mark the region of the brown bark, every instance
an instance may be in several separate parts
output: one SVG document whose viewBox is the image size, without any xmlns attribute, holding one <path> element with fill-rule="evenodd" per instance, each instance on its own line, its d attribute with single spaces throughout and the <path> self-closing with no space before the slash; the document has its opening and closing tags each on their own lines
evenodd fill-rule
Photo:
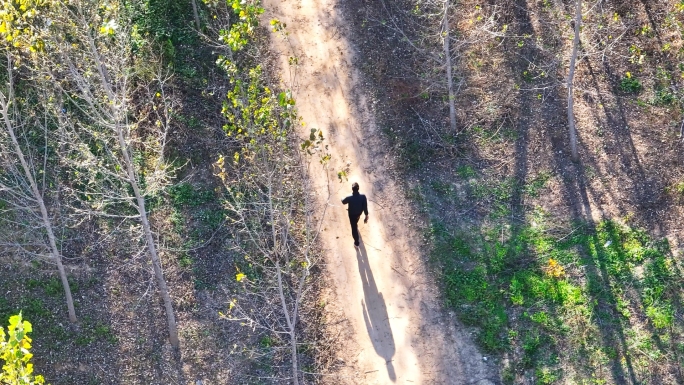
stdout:
<svg viewBox="0 0 684 385">
<path fill-rule="evenodd" d="M 571 155 L 573 161 L 578 162 L 579 158 L 577 146 L 577 134 L 574 116 L 574 107 L 573 84 L 575 69 L 575 65 L 578 54 L 579 39 L 581 19 L 581 0 L 576 0 L 574 37 L 573 44 L 573 49 L 570 61 L 569 73 L 567 82 L 568 94 L 568 101 L 567 112 L 569 132 L 570 139 Z"/>
</svg>

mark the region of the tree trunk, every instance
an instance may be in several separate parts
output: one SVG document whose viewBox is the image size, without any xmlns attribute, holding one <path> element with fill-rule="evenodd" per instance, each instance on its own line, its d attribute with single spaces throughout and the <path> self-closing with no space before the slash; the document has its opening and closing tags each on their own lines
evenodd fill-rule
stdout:
<svg viewBox="0 0 684 385">
<path fill-rule="evenodd" d="M 159 258 L 146 211 L 145 204 L 145 200 L 140 191 L 129 150 L 128 145 L 123 137 L 122 128 L 117 123 L 116 128 L 117 139 L 122 152 L 127 170 L 127 174 L 137 202 L 137 208 L 142 224 L 147 246 L 148 253 L 151 259 L 156 280 L 164 304 L 169 332 L 169 337 L 171 345 L 175 348 L 179 348 L 179 342 L 177 326 L 171 298 L 163 273 L 161 266 L 161 262 Z"/>
<path fill-rule="evenodd" d="M 444 50 L 446 62 L 446 72 L 448 88 L 449 107 L 450 113 L 450 125 L 452 132 L 456 132 L 456 121 L 455 98 L 453 87 L 452 68 L 452 64 L 450 50 L 450 39 L 448 14 L 449 6 L 449 0 L 445 0 L 444 11 Z"/>
<path fill-rule="evenodd" d="M 170 342 L 174 348 L 179 348 L 179 339 L 177 326 L 171 298 L 163 273 L 161 266 L 161 262 L 156 249 L 156 245 L 153 238 L 145 207 L 145 203 L 144 198 L 140 195 L 137 183 L 133 183 L 134 189 L 138 203 L 140 213 L 149 253 L 152 261 L 155 275 L 164 304 L 169 331 Z"/>
<path fill-rule="evenodd" d="M 141 192 L 138 184 L 133 162 L 130 152 L 130 148 L 124 137 L 123 131 L 121 113 L 124 108 L 112 106 L 112 116 L 114 116 L 115 122 L 113 130 L 122 153 L 124 166 L 126 167 L 126 177 L 132 188 L 137 205 L 135 206 L 140 216 L 140 220 L 142 225 L 148 253 L 150 257 L 158 287 L 164 304 L 169 332 L 169 337 L 171 345 L 175 348 L 179 348 L 179 342 L 177 326 L 171 298 L 169 292 L 162 270 L 161 264 L 152 233 L 146 210 L 144 197 Z M 87 40 L 97 67 L 104 89 L 111 101 L 117 100 L 106 67 L 103 63 L 94 41 L 91 35 L 87 35 Z"/>
<path fill-rule="evenodd" d="M 16 154 L 20 162 L 26 178 L 27 178 L 31 187 L 32 194 L 39 206 L 44 227 L 47 233 L 53 260 L 57 263 L 58 270 L 64 291 L 67 303 L 69 318 L 72 323 L 77 321 L 70 287 L 57 245 L 51 223 L 42 195 L 27 163 L 25 157 L 14 132 L 14 128 L 9 119 L 9 106 L 11 102 L 13 92 L 12 73 L 9 74 L 10 90 L 3 111 L 5 127 L 9 135 Z M 11 59 L 8 57 L 8 66 L 11 66 Z"/>
<path fill-rule="evenodd" d="M 191 4 L 192 4 L 194 18 L 197 30 L 200 31 L 201 27 L 196 1 L 197 0 L 191 0 Z"/>
<path fill-rule="evenodd" d="M 291 319 L 286 300 L 284 294 L 283 289 L 282 274 L 279 260 L 276 260 L 276 268 L 277 274 L 279 295 L 287 326 L 290 337 L 292 362 L 293 380 L 294 385 L 299 385 L 297 352 L 295 326 L 296 318 Z"/>
<path fill-rule="evenodd" d="M 573 84 L 575 69 L 575 65 L 578 53 L 578 49 L 580 38 L 581 11 L 581 0 L 576 0 L 575 24 L 573 45 L 573 49 L 570 61 L 569 73 L 567 82 L 568 96 L 568 102 L 567 111 L 569 131 L 571 152 L 571 157 L 574 162 L 578 162 L 579 158 L 577 146 L 577 134 L 574 116 L 574 107 Z"/>
</svg>

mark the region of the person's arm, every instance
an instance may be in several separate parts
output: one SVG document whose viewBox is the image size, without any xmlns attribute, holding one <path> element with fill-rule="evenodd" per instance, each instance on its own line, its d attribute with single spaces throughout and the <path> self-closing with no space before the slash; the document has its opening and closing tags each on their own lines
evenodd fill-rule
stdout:
<svg viewBox="0 0 684 385">
<path fill-rule="evenodd" d="M 363 200 L 363 211 L 365 215 L 364 222 L 365 223 L 367 223 L 368 219 L 368 212 L 367 203 L 367 199 L 364 195 Z"/>
<path fill-rule="evenodd" d="M 349 202 L 349 197 L 345 197 L 342 201 L 342 204 L 348 204 Z"/>
</svg>

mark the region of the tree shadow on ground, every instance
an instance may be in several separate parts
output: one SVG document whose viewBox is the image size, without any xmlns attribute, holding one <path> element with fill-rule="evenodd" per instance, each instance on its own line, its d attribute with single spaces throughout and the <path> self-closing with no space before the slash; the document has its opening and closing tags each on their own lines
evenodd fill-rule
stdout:
<svg viewBox="0 0 684 385">
<path fill-rule="evenodd" d="M 563 138 L 565 133 L 561 131 L 559 127 L 551 138 L 551 142 L 555 161 L 563 186 L 563 195 L 571 212 L 571 216 L 576 222 L 584 223 L 590 238 L 590 244 L 585 246 L 581 251 L 582 261 L 585 267 L 588 293 L 590 297 L 596 304 L 592 320 L 599 328 L 602 339 L 602 346 L 609 349 L 623 359 L 611 359 L 609 363 L 614 381 L 618 384 L 638 384 L 637 379 L 628 350 L 623 325 L 618 321 L 620 313 L 617 308 L 617 300 L 611 288 L 611 278 L 607 271 L 604 245 L 599 240 L 597 234 L 597 224 L 593 218 L 589 194 L 590 188 L 582 163 L 576 164 L 572 163 L 564 152 L 566 148 Z M 595 250 L 596 258 L 592 257 L 591 249 Z"/>
<path fill-rule="evenodd" d="M 652 176 L 648 175 L 641 162 L 633 140 L 632 133 L 625 111 L 625 107 L 616 84 L 614 72 L 607 61 L 603 61 L 603 69 L 610 81 L 609 93 L 602 92 L 598 78 L 590 60 L 588 58 L 583 61 L 586 65 L 590 75 L 591 83 L 596 92 L 600 110 L 592 109 L 592 113 L 599 126 L 606 129 L 608 136 L 604 141 L 604 149 L 610 156 L 612 151 L 616 153 L 616 162 L 609 162 L 605 165 L 611 176 L 621 178 L 622 190 L 629 189 L 628 201 L 624 202 L 609 190 L 605 193 L 612 196 L 622 213 L 626 212 L 626 205 L 637 206 L 643 209 L 634 214 L 643 219 L 642 223 L 648 222 L 648 218 L 644 214 L 649 213 L 660 197 L 662 183 Z M 598 163 L 595 156 L 588 148 L 583 155 L 586 163 L 591 165 L 594 169 L 598 169 Z M 603 119 L 600 115 L 598 111 L 603 111 Z"/>
<path fill-rule="evenodd" d="M 360 239 L 360 246 L 356 248 L 356 255 L 358 263 L 359 272 L 363 287 L 364 294 L 364 298 L 361 303 L 364 319 L 369 337 L 377 354 L 385 360 L 389 379 L 395 382 L 397 377 L 394 368 L 392 359 L 396 351 L 396 348 L 387 310 L 387 306 L 383 297 L 382 293 L 378 291 L 369 262 L 366 248 L 362 239 Z"/>
</svg>

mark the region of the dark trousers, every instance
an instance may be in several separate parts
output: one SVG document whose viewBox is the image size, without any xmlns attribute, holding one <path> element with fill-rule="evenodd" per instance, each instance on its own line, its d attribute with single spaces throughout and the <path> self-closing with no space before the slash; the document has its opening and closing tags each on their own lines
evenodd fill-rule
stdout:
<svg viewBox="0 0 684 385">
<path fill-rule="evenodd" d="M 360 215 L 353 217 L 354 216 L 349 216 L 350 224 L 351 224 L 352 234 L 355 244 L 358 244 L 359 242 L 358 223 L 361 215 Z"/>
</svg>

